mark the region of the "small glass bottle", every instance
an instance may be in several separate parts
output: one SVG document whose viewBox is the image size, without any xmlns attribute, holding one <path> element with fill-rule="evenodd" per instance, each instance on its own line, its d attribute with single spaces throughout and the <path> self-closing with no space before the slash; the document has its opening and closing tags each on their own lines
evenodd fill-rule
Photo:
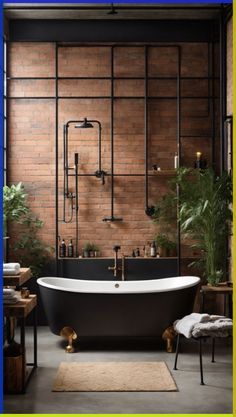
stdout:
<svg viewBox="0 0 236 417">
<path fill-rule="evenodd" d="M 66 257 L 66 246 L 65 241 L 66 240 L 62 239 L 61 244 L 59 246 L 59 256 L 62 258 Z"/>
<path fill-rule="evenodd" d="M 72 239 L 71 239 L 68 245 L 68 257 L 72 258 L 73 256 L 74 258 L 74 247 L 72 241 Z"/>
<path fill-rule="evenodd" d="M 154 240 L 151 244 L 151 254 L 150 252 L 151 257 L 156 257 L 156 245 Z"/>
<path fill-rule="evenodd" d="M 136 257 L 140 257 L 140 249 L 138 247 L 136 250 Z"/>
</svg>

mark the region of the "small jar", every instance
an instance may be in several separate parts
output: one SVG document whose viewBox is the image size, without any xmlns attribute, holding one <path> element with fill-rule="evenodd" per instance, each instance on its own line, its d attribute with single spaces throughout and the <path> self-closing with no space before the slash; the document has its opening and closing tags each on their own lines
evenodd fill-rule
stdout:
<svg viewBox="0 0 236 417">
<path fill-rule="evenodd" d="M 30 294 L 30 290 L 26 287 L 22 287 L 21 290 L 21 298 L 28 298 Z"/>
</svg>

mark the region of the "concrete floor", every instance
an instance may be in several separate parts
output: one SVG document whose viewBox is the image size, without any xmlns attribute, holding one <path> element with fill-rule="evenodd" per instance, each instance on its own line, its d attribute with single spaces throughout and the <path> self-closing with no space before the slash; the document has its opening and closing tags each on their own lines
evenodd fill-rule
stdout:
<svg viewBox="0 0 236 417">
<path fill-rule="evenodd" d="M 223 413 L 232 413 L 232 357 L 231 340 L 218 340 L 216 344 L 216 363 L 211 363 L 211 345 L 207 342 L 203 344 L 204 354 L 203 358 L 205 386 L 199 384 L 199 369 L 198 346 L 196 342 L 183 339 L 181 352 L 178 364 L 179 371 L 173 371 L 174 354 L 168 354 L 163 350 L 155 349 L 155 346 L 140 345 L 114 348 L 103 347 L 96 350 L 91 347 L 82 346 L 78 352 L 73 354 L 66 354 L 60 342 L 60 338 L 50 333 L 48 327 L 38 327 L 38 368 L 33 376 L 27 389 L 27 393 L 23 395 L 6 395 L 4 412 L 9 414 L 48 413 L 54 414 L 93 413 L 139 413 L 144 414 L 161 413 L 182 413 L 197 414 L 210 413 L 214 414 Z M 53 383 L 60 361 L 165 361 L 169 367 L 176 382 L 179 392 L 126 392 L 56 393 L 51 391 Z M 31 348 L 31 329 L 28 329 L 27 340 L 29 348 Z M 29 362 L 31 352 L 27 352 Z"/>
</svg>

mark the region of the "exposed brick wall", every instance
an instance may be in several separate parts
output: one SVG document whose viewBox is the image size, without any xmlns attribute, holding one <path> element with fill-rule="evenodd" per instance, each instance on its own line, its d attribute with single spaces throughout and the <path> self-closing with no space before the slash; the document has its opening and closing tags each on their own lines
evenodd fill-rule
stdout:
<svg viewBox="0 0 236 417">
<path fill-rule="evenodd" d="M 233 112 L 233 19 L 231 18 L 227 26 L 227 114 L 232 116 Z"/>
<path fill-rule="evenodd" d="M 50 245 L 55 245 L 55 101 L 49 98 L 38 100 L 10 100 L 9 165 L 9 173 L 10 183 L 23 182 L 29 195 L 29 201 L 33 211 L 45 222 L 40 236 Z M 103 217 L 110 216 L 110 179 L 106 178 L 104 187 L 100 180 L 94 177 L 79 178 L 79 247 L 80 251 L 86 241 L 92 241 L 100 246 L 101 256 L 112 256 L 112 246 L 117 243 L 121 245 L 124 252 L 130 254 L 132 249 L 138 247 L 142 248 L 145 243 L 153 239 L 158 229 L 145 214 L 144 177 L 115 177 L 115 215 L 124 218 L 123 222 L 107 224 L 102 221 Z M 78 120 L 86 117 L 99 120 L 102 125 L 102 168 L 110 173 L 110 100 L 91 99 L 89 96 L 110 95 L 110 80 L 60 80 L 59 85 L 59 96 L 88 96 L 86 100 L 59 100 L 59 216 L 62 220 L 63 165 L 63 124 L 72 119 Z M 156 163 L 164 169 L 173 169 L 176 147 L 177 117 L 177 103 L 169 97 L 176 95 L 176 81 L 167 79 L 149 81 L 149 96 L 165 96 L 165 100 L 149 100 L 149 168 Z M 140 99 L 126 100 L 122 98 L 115 100 L 114 107 L 115 116 L 114 121 L 114 173 L 144 173 L 144 101 Z M 185 99 L 181 101 L 182 117 L 181 123 L 183 135 L 199 135 L 199 138 L 182 138 L 182 164 L 193 166 L 196 151 L 202 151 L 209 161 L 211 160 L 211 121 L 208 112 L 208 99 Z M 48 43 L 17 43 L 10 46 L 10 76 L 21 77 L 49 77 L 55 75 L 55 45 Z M 110 76 L 110 47 L 82 48 L 59 48 L 59 75 L 71 77 L 76 76 Z M 97 168 L 97 129 L 82 130 L 71 127 L 69 133 L 69 164 L 73 167 L 75 151 L 80 153 L 79 173 L 94 173 Z M 115 49 L 114 58 L 114 71 L 116 76 L 140 77 L 144 75 L 144 48 L 133 46 L 128 49 L 120 47 Z M 190 77 L 208 75 L 207 54 L 207 44 L 181 44 L 181 75 Z M 170 46 L 163 48 L 150 48 L 148 71 L 150 76 L 170 77 L 177 75 L 177 48 Z M 10 92 L 12 96 L 51 97 L 55 91 L 55 80 L 12 81 L 10 83 Z M 144 94 L 144 80 L 117 80 L 114 85 L 115 95 L 120 96 L 134 95 L 139 96 Z M 208 95 L 208 85 L 207 81 L 185 80 L 181 82 L 182 95 L 189 96 Z M 168 189 L 168 178 L 162 176 L 149 178 L 150 204 L 155 203 Z M 75 235 L 75 223 L 67 224 L 59 223 L 59 234 L 67 240 Z M 70 178 L 69 189 L 74 192 L 74 180 Z M 187 247 L 184 254 L 192 254 Z M 206 138 L 201 138 L 202 134 L 210 136 Z M 71 209 L 67 202 L 67 213 Z"/>
</svg>

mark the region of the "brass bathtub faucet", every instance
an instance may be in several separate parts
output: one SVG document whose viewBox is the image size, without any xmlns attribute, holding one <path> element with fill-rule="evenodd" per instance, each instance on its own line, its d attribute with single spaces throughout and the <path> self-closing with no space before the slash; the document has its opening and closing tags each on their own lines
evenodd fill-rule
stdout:
<svg viewBox="0 0 236 417">
<path fill-rule="evenodd" d="M 117 277 L 118 269 L 119 271 L 118 264 L 118 252 L 121 247 L 119 245 L 115 245 L 113 248 L 114 252 L 114 266 L 112 266 L 108 267 L 108 270 L 112 270 L 113 272 L 114 277 Z"/>
<path fill-rule="evenodd" d="M 75 340 L 77 339 L 77 335 L 74 329 L 66 326 L 61 330 L 60 335 L 68 341 L 68 345 L 66 347 L 66 352 L 69 353 L 73 353 L 75 349 L 74 350 L 73 344 L 73 340 Z"/>
<path fill-rule="evenodd" d="M 121 269 L 122 275 L 122 281 L 126 280 L 125 279 L 125 254 L 122 254 L 122 265 Z"/>
<path fill-rule="evenodd" d="M 122 262 L 121 269 L 118 265 L 118 251 L 121 247 L 117 245 L 113 247 L 114 253 L 114 266 L 110 266 L 109 265 L 108 270 L 112 270 L 113 272 L 114 277 L 117 277 L 118 273 L 118 271 L 121 271 L 122 275 L 122 281 L 126 280 L 125 279 L 125 256 L 126 255 L 122 254 Z"/>
</svg>

